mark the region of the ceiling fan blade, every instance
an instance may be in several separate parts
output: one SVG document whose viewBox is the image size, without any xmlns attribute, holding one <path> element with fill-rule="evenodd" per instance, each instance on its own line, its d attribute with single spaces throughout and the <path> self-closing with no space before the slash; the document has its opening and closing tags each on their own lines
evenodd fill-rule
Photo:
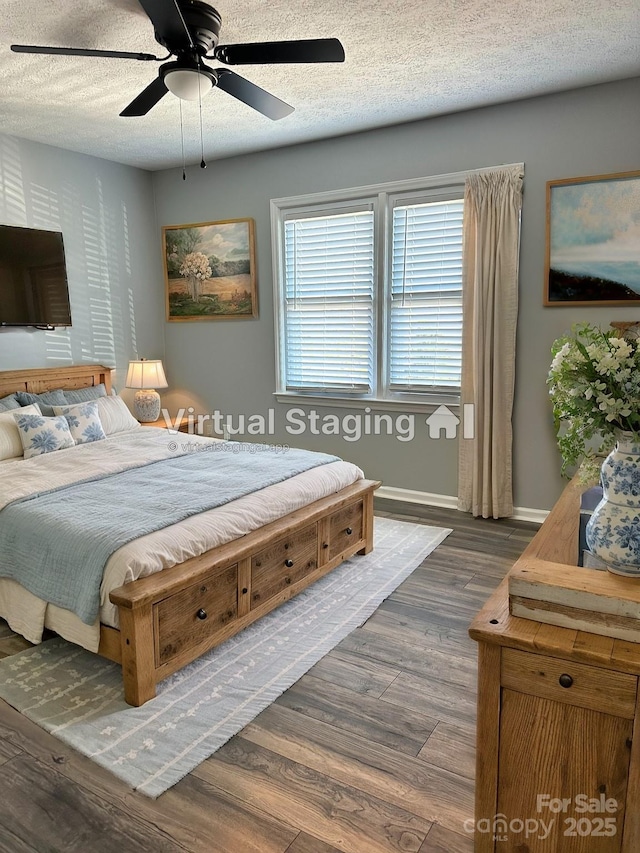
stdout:
<svg viewBox="0 0 640 853">
<path fill-rule="evenodd" d="M 229 94 L 271 119 L 276 120 L 282 119 L 293 112 L 294 108 L 246 79 L 226 69 L 216 69 L 216 75 L 218 79 L 218 87 Z"/>
<path fill-rule="evenodd" d="M 158 77 L 148 86 L 120 113 L 120 116 L 127 117 L 137 117 L 145 115 L 155 106 L 168 91 L 163 79 Z"/>
<path fill-rule="evenodd" d="M 172 53 L 182 50 L 187 50 L 194 47 L 191 36 L 186 26 L 182 15 L 175 0 L 139 0 L 140 4 L 152 23 L 160 42 L 166 46 L 169 42 L 172 46 Z"/>
<path fill-rule="evenodd" d="M 245 64 L 306 63 L 335 62 L 343 62 L 345 58 L 344 50 L 340 40 L 333 38 L 290 41 L 253 43 L 225 45 L 217 47 L 214 53 L 216 59 L 228 65 Z"/>
<path fill-rule="evenodd" d="M 133 59 L 144 61 L 159 60 L 156 56 L 152 54 L 116 51 L 87 49 L 22 45 L 11 45 L 11 51 L 18 53 L 77 56 Z"/>
</svg>

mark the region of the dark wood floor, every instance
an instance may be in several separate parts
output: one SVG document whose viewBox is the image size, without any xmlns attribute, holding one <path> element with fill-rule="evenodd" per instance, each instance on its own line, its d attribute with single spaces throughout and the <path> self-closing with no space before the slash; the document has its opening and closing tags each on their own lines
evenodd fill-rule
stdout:
<svg viewBox="0 0 640 853">
<path fill-rule="evenodd" d="M 377 514 L 455 528 L 442 545 L 359 627 L 229 743 L 156 801 L 130 791 L 125 785 L 0 701 L 0 853 L 121 853 L 185 851 L 205 853 L 471 853 L 473 845 L 463 826 L 473 809 L 476 649 L 466 632 L 469 622 L 534 534 L 537 526 L 522 522 L 476 520 L 458 512 L 378 500 Z M 25 646 L 0 619 L 0 656 L 11 655 Z"/>
</svg>

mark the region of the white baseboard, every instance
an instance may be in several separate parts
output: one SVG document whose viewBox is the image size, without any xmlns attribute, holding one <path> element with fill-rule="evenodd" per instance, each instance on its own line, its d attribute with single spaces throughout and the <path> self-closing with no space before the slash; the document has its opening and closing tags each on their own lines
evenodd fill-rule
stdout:
<svg viewBox="0 0 640 853">
<path fill-rule="evenodd" d="M 549 514 L 549 511 L 545 510 L 530 508 L 518 507 L 514 507 L 514 513 L 512 517 L 515 520 L 519 520 L 532 522 L 542 524 Z"/>
<path fill-rule="evenodd" d="M 383 485 L 375 492 L 375 496 L 382 498 L 450 509 L 457 509 L 457 497 L 407 489 Z"/>
<path fill-rule="evenodd" d="M 393 500 L 457 510 L 457 497 L 389 486 L 382 486 L 374 493 L 378 497 Z M 516 520 L 522 520 L 541 524 L 547 517 L 549 511 L 522 507 L 514 507 L 514 514 L 510 517 Z"/>
</svg>

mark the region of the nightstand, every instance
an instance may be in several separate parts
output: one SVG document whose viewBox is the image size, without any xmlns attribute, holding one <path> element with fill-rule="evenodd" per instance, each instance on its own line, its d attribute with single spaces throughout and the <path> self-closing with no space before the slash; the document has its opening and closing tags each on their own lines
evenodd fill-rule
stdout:
<svg viewBox="0 0 640 853">
<path fill-rule="evenodd" d="M 175 417 L 171 417 L 171 423 L 177 426 L 179 432 L 188 433 L 188 428 L 189 424 L 187 416 L 183 416 L 177 423 Z M 167 429 L 169 428 L 164 417 L 163 417 L 153 422 L 141 423 L 141 426 L 146 427 L 151 427 Z"/>
</svg>

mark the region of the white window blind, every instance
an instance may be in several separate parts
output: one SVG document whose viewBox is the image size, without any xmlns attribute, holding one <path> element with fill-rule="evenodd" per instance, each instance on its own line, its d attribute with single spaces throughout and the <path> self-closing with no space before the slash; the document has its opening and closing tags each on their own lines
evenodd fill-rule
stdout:
<svg viewBox="0 0 640 853">
<path fill-rule="evenodd" d="M 389 387 L 391 391 L 423 392 L 458 388 L 460 384 L 462 331 L 462 235 L 463 199 L 394 206 L 392 221 L 391 279 L 389 322 Z"/>
<path fill-rule="evenodd" d="M 301 218 L 287 218 L 284 224 L 284 375 L 287 391 L 330 391 L 369 394 L 373 388 L 374 362 L 374 210 L 367 209 L 349 212 Z"/>
</svg>

